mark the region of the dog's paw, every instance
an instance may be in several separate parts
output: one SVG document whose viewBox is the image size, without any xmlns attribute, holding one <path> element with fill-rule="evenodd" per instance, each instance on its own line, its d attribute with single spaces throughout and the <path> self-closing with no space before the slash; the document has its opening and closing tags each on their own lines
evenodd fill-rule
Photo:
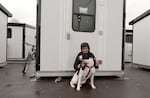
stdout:
<svg viewBox="0 0 150 98">
<path fill-rule="evenodd" d="M 75 85 L 71 82 L 70 81 L 70 86 L 73 88 L 75 88 Z"/>
<path fill-rule="evenodd" d="M 76 87 L 78 88 L 75 90 L 80 91 L 80 88 Z"/>
<path fill-rule="evenodd" d="M 96 89 L 96 88 L 93 84 L 92 87 L 91 85 L 92 89 Z"/>
</svg>

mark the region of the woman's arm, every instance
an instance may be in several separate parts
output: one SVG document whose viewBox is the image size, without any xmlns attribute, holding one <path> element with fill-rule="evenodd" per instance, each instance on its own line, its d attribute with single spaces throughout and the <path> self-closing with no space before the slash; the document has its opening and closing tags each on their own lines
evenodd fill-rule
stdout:
<svg viewBox="0 0 150 98">
<path fill-rule="evenodd" d="M 81 55 L 81 51 L 77 56 L 74 63 L 74 69 L 77 70 L 79 69 L 79 64 L 80 66 L 81 61 L 79 57 Z"/>
</svg>

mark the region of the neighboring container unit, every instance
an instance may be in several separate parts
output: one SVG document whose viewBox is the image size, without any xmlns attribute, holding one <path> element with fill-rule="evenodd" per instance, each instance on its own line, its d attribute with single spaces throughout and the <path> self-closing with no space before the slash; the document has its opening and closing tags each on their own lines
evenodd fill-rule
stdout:
<svg viewBox="0 0 150 98">
<path fill-rule="evenodd" d="M 7 29 L 8 17 L 12 17 L 12 15 L 4 6 L 0 4 L 0 67 L 1 67 L 7 64 L 6 61 L 6 53 L 7 55 L 6 50 L 6 43 Z"/>
<path fill-rule="evenodd" d="M 30 44 L 35 45 L 36 41 L 36 31 L 35 27 L 32 26 L 27 24 L 19 23 L 8 23 L 7 41 L 7 59 L 10 60 L 23 60 L 27 57 L 28 51 L 30 51 L 32 47 L 27 45 L 28 44 Z"/>
<path fill-rule="evenodd" d="M 147 68 L 150 68 L 150 9 L 148 10 L 133 20 L 128 24 L 132 25 L 133 29 L 133 63 L 137 64 L 139 66 Z"/>
<path fill-rule="evenodd" d="M 37 25 L 37 55 L 36 64 L 37 76 L 41 77 L 46 76 L 72 76 L 74 72 L 73 66 L 77 53 L 81 51 L 80 48 L 80 44 L 83 42 L 88 42 L 90 46 L 90 51 L 94 53 L 97 59 L 102 61 L 102 63 L 96 71 L 96 76 L 108 75 L 109 76 L 114 75 L 118 76 L 122 76 L 124 72 L 124 42 L 125 20 L 125 0 L 52 0 L 54 1 L 48 0 L 38 0 Z"/>
<path fill-rule="evenodd" d="M 133 51 L 132 50 L 133 46 L 132 48 L 133 42 L 133 30 L 126 30 L 125 35 L 125 52 L 124 57 L 125 55 L 124 60 L 126 62 L 131 63 L 132 61 L 132 55 Z"/>
</svg>

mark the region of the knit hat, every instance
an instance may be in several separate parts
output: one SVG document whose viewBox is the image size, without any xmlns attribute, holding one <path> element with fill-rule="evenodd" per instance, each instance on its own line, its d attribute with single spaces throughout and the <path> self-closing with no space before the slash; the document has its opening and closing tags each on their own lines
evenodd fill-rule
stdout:
<svg viewBox="0 0 150 98">
<path fill-rule="evenodd" d="M 86 42 L 85 42 L 81 44 L 81 50 L 85 47 L 86 47 L 90 50 L 89 44 Z"/>
</svg>

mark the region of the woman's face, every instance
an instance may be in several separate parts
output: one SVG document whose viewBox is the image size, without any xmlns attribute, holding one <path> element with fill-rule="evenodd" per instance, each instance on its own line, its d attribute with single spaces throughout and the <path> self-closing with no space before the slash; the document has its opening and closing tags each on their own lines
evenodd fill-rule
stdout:
<svg viewBox="0 0 150 98">
<path fill-rule="evenodd" d="M 88 47 L 83 47 L 81 51 L 83 52 L 81 53 L 88 53 L 89 51 Z"/>
</svg>

